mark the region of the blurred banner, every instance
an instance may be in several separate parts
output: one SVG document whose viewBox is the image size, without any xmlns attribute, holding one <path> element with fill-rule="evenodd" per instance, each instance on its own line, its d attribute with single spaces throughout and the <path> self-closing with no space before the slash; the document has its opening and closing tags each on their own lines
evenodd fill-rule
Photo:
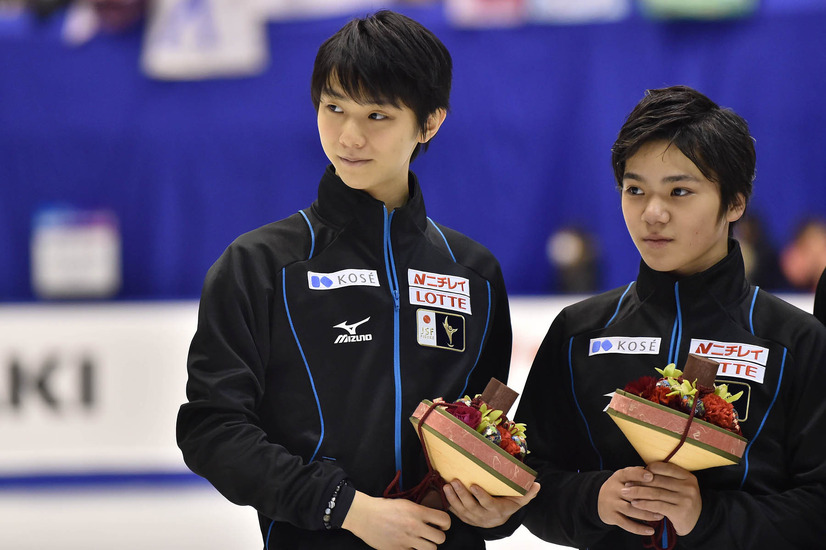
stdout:
<svg viewBox="0 0 826 550">
<path fill-rule="evenodd" d="M 759 0 L 639 0 L 643 13 L 653 18 L 670 19 L 722 19 L 748 16 L 757 11 Z"/>
<path fill-rule="evenodd" d="M 268 63 L 268 47 L 265 21 L 259 9 L 259 0 L 156 0 L 149 12 L 141 60 L 142 68 L 148 76 L 159 79 L 180 80 L 189 80 L 220 77 L 236 77 L 249 76 L 260 73 Z"/>
<path fill-rule="evenodd" d="M 31 250 L 31 262 L 32 286 L 35 293 L 39 298 L 58 299 L 110 298 L 118 292 L 122 283 L 121 260 L 121 240 L 117 216 L 111 210 L 84 210 L 61 206 L 42 209 L 35 214 L 32 225 Z"/>
<path fill-rule="evenodd" d="M 90 472 L 186 471 L 174 440 L 177 407 L 185 400 L 186 358 L 189 342 L 195 330 L 197 303 L 187 302 L 166 304 L 21 306 L 8 305 L 0 307 L 0 424 L 3 441 L 0 451 L 0 477 L 35 475 L 83 475 Z"/>
</svg>

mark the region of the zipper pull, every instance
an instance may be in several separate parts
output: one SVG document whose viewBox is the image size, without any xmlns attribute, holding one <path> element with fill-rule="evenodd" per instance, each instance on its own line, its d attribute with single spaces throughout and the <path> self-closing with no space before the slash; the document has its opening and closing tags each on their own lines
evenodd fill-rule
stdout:
<svg viewBox="0 0 826 550">
<path fill-rule="evenodd" d="M 393 291 L 394 303 L 394 309 L 397 313 L 400 309 L 400 295 L 398 289 L 394 289 Z"/>
</svg>

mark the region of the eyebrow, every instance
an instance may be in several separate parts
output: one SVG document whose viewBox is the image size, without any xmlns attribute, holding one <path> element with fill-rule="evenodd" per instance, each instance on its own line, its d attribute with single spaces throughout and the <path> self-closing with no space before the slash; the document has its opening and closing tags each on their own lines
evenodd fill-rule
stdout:
<svg viewBox="0 0 826 550">
<path fill-rule="evenodd" d="M 372 104 L 384 107 L 387 106 L 398 107 L 395 102 L 388 100 L 385 98 L 368 98 L 364 97 L 359 100 L 339 91 L 329 88 L 324 88 L 319 96 L 326 96 L 331 99 L 340 100 L 350 100 L 362 105 Z"/>
<path fill-rule="evenodd" d="M 687 181 L 697 181 L 697 178 L 691 175 L 687 174 L 678 174 L 676 175 L 668 176 L 662 179 L 660 183 L 677 183 Z M 623 176 L 623 181 L 627 179 L 642 182 L 647 181 L 641 175 L 631 172 L 626 172 Z"/>
</svg>

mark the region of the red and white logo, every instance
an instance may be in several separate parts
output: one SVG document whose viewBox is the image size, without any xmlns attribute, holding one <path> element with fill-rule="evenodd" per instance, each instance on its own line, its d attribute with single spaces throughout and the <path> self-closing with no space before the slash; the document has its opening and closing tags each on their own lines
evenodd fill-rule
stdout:
<svg viewBox="0 0 826 550">
<path fill-rule="evenodd" d="M 712 359 L 720 364 L 717 374 L 718 377 L 738 378 L 762 384 L 764 380 L 765 370 L 769 354 L 769 349 L 751 344 L 723 342 L 709 340 L 691 339 L 689 352 Z"/>
<path fill-rule="evenodd" d="M 468 279 L 462 277 L 408 269 L 408 279 L 410 304 L 445 309 L 471 314 L 470 291 L 470 283 Z"/>
</svg>

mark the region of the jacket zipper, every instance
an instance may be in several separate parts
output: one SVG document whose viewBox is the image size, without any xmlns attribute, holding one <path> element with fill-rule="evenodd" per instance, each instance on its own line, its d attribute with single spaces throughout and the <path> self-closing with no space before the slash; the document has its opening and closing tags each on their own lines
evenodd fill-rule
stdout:
<svg viewBox="0 0 826 550">
<path fill-rule="evenodd" d="M 402 398 L 400 364 L 399 321 L 400 303 L 399 286 L 390 235 L 390 229 L 394 212 L 388 213 L 386 207 L 383 207 L 384 213 L 384 255 L 388 281 L 394 302 L 394 343 L 393 354 L 395 389 L 395 450 L 396 470 L 401 473 L 402 467 L 401 444 L 402 412 Z M 403 488 L 402 477 L 399 477 L 399 486 Z"/>
<path fill-rule="evenodd" d="M 682 319 L 680 298 L 679 289 L 679 282 L 676 282 L 674 286 L 676 310 L 676 315 L 672 331 L 669 351 L 668 362 L 677 365 L 677 361 L 679 357 L 679 350 L 681 342 L 682 330 Z M 676 339 L 676 346 L 675 343 L 675 337 Z"/>
</svg>

